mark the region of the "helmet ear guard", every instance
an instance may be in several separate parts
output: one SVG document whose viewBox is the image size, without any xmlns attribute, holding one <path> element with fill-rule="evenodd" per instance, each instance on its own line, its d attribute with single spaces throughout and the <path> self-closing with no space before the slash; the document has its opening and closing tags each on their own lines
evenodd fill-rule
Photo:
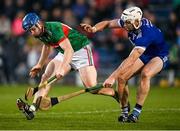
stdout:
<svg viewBox="0 0 180 131">
<path fill-rule="evenodd" d="M 141 25 L 141 20 L 136 19 L 136 21 L 135 19 L 133 23 L 132 23 L 135 29 L 138 29 Z M 136 27 L 135 23 L 137 20 L 139 23 Z"/>
</svg>

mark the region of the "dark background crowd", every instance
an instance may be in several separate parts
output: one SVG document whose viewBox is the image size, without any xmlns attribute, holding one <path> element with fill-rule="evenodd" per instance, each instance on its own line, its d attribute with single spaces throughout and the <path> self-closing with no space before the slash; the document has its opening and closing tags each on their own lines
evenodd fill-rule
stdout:
<svg viewBox="0 0 180 131">
<path fill-rule="evenodd" d="M 93 53 L 95 64 L 100 75 L 104 73 L 110 73 L 121 63 L 123 59 L 127 57 L 132 48 L 131 44 L 127 38 L 127 32 L 121 28 L 117 29 L 107 30 L 95 34 L 88 34 L 79 27 L 80 23 L 88 23 L 92 25 L 103 20 L 108 20 L 116 18 L 120 18 L 122 11 L 126 8 L 132 6 L 138 6 L 144 11 L 144 17 L 148 18 L 154 24 L 162 30 L 170 48 L 170 65 L 168 69 L 165 73 L 171 85 L 174 81 L 174 80 L 179 77 L 180 67 L 180 21 L 179 23 L 180 15 L 180 0 L 1 0 L 0 3 L 0 83 L 23 83 L 28 81 L 28 72 L 31 67 L 36 64 L 40 54 L 42 44 L 37 40 L 25 33 L 22 28 L 22 18 L 29 12 L 35 12 L 41 16 L 42 21 L 60 21 L 74 28 L 87 35 L 92 42 Z M 56 52 L 52 52 L 50 59 L 53 57 Z"/>
</svg>

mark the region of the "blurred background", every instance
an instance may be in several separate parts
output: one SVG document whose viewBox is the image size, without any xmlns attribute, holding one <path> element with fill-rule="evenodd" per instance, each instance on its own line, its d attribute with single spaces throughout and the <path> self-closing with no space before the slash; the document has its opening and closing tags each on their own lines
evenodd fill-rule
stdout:
<svg viewBox="0 0 180 131">
<path fill-rule="evenodd" d="M 108 20 L 116 18 L 120 18 L 122 11 L 126 8 L 132 6 L 138 6 L 144 11 L 144 17 L 149 19 L 154 24 L 162 30 L 170 48 L 170 64 L 167 70 L 163 71 L 152 80 L 152 84 L 163 87 L 170 86 L 168 87 L 178 86 L 180 87 L 180 19 L 180 0 L 1 0 L 0 3 L 0 84 L 38 83 L 40 78 L 30 79 L 28 75 L 30 70 L 36 63 L 40 55 L 42 46 L 41 42 L 35 39 L 24 32 L 21 26 L 24 15 L 29 12 L 35 12 L 40 15 L 42 20 L 47 21 L 60 21 L 87 35 L 92 42 L 94 60 L 98 73 L 98 81 L 103 82 L 114 69 L 118 67 L 122 60 L 126 58 L 132 49 L 132 45 L 127 38 L 127 32 L 121 28 L 117 29 L 108 30 L 94 34 L 86 34 L 79 25 L 81 23 L 88 23 L 92 25 L 103 20 Z M 81 85 L 78 74 L 74 73 L 71 73 L 64 78 L 60 83 L 64 84 Z M 129 84 L 134 85 L 138 85 L 138 76 L 130 80 Z M 57 52 L 53 51 L 49 58 L 50 61 Z"/>
</svg>

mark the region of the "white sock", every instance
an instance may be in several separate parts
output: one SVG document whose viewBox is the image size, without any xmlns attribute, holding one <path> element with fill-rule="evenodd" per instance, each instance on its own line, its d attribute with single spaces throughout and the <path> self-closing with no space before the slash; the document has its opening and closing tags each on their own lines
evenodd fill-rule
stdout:
<svg viewBox="0 0 180 131">
<path fill-rule="evenodd" d="M 30 111 L 35 112 L 36 110 L 36 109 L 35 105 L 31 105 L 29 109 Z"/>
</svg>

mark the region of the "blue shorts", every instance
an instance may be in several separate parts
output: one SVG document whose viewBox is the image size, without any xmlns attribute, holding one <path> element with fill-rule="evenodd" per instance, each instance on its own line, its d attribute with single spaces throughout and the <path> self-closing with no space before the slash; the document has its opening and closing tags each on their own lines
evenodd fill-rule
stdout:
<svg viewBox="0 0 180 131">
<path fill-rule="evenodd" d="M 142 54 L 140 57 L 140 59 L 144 64 L 145 66 L 152 58 L 159 57 L 163 62 L 163 68 L 161 69 L 166 69 L 164 68 L 168 67 L 169 63 L 169 59 L 168 56 L 150 56 Z"/>
</svg>

